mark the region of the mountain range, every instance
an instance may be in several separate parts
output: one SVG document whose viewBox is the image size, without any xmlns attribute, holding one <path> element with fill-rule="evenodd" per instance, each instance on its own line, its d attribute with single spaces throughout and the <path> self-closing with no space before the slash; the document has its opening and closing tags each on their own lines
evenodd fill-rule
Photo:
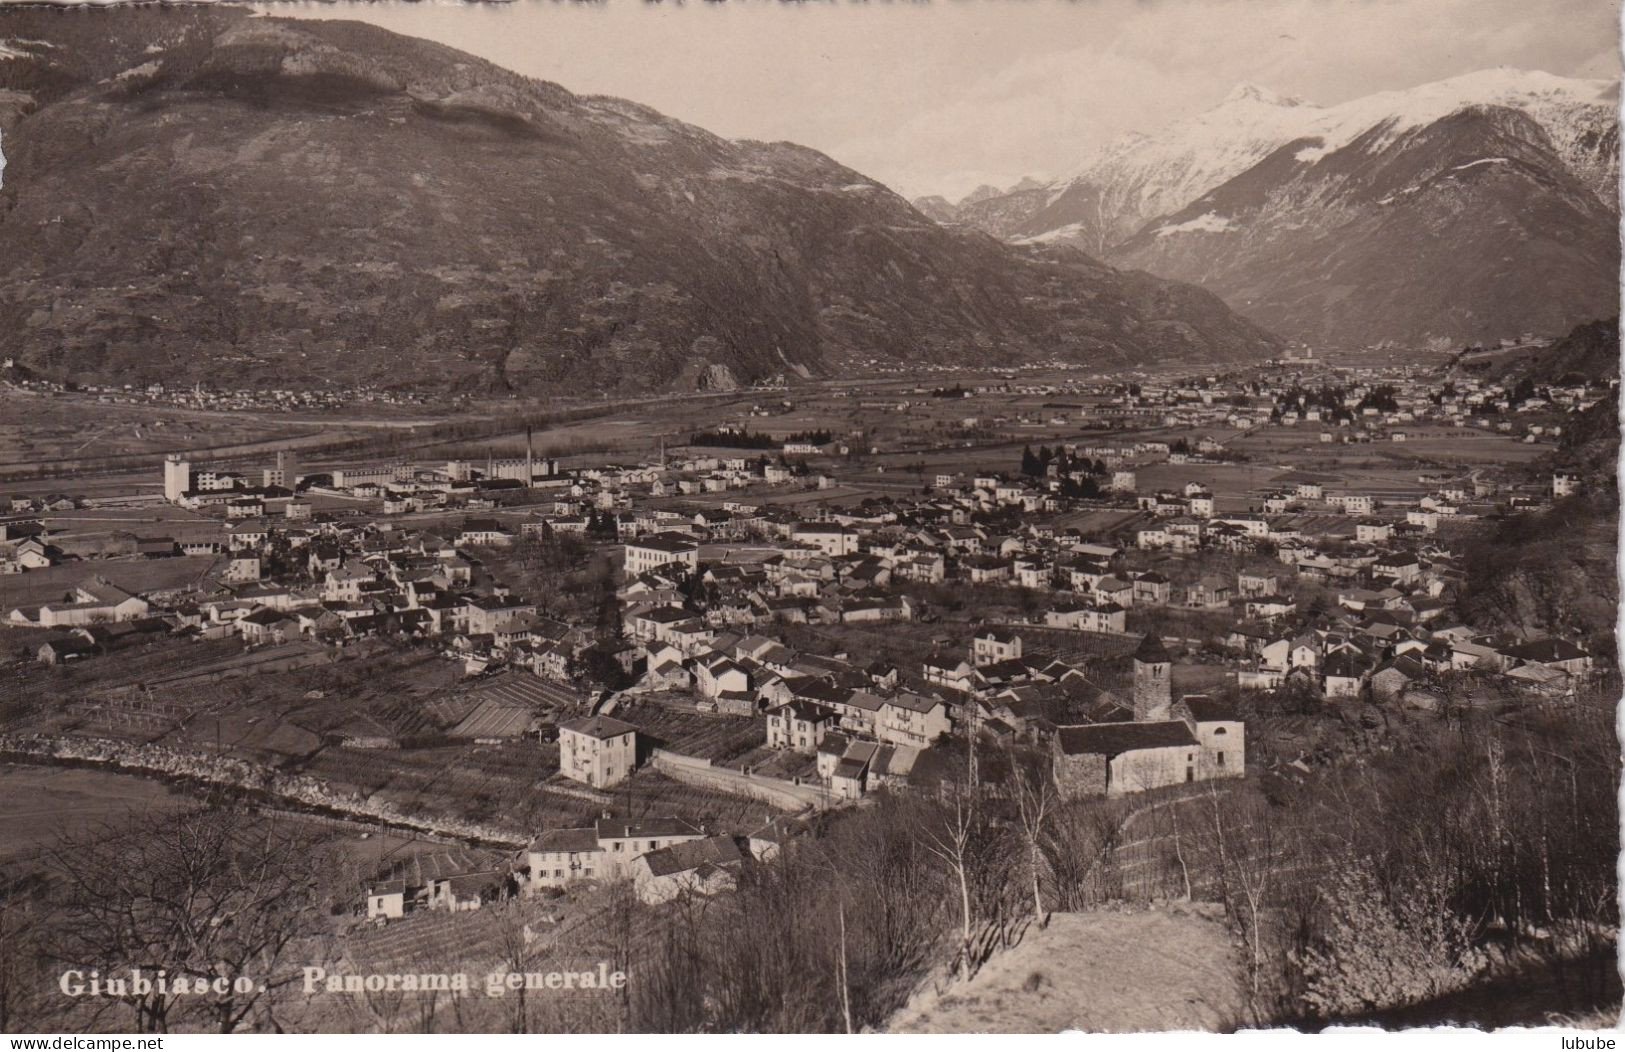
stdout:
<svg viewBox="0 0 1625 1052">
<path fill-rule="evenodd" d="M 575 94 L 444 46 L 358 23 L 270 18 L 226 7 L 0 12 L 0 142 L 7 160 L 0 200 L 0 324 L 9 357 L 46 377 L 246 385 L 333 381 L 489 392 L 716 388 L 780 375 L 825 376 L 888 366 L 1059 361 L 1101 366 L 1250 361 L 1276 353 L 1282 341 L 1197 286 L 1110 267 L 1072 244 L 1018 244 L 932 221 L 882 185 L 801 145 L 728 140 L 625 100 Z"/>
<path fill-rule="evenodd" d="M 1132 134 L 1106 145 L 1065 178 L 1038 186 L 1030 179 L 1002 194 L 980 193 L 955 205 L 936 198 L 917 203 L 941 223 L 979 229 L 1016 244 L 1070 244 L 1110 263 L 1204 285 L 1251 319 L 1289 338 L 1330 347 L 1472 343 L 1532 331 L 1558 335 L 1577 322 L 1618 312 L 1618 83 L 1497 68 L 1323 107 L 1243 83 L 1213 108 L 1148 135 Z"/>
</svg>

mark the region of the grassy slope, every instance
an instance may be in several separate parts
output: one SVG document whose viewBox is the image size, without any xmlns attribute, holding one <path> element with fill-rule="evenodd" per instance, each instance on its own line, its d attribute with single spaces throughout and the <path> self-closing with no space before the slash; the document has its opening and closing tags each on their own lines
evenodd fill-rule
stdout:
<svg viewBox="0 0 1625 1052">
<path fill-rule="evenodd" d="M 1142 912 L 1055 913 L 1046 929 L 1029 929 L 1019 945 L 987 962 L 969 983 L 952 982 L 942 993 L 926 988 L 889 1022 L 888 1033 L 1039 1033 L 1079 1030 L 1095 1032 L 1132 1032 L 1166 1030 L 1223 1030 L 1236 1025 L 1245 1010 L 1229 935 L 1213 907 L 1176 906 Z"/>
</svg>

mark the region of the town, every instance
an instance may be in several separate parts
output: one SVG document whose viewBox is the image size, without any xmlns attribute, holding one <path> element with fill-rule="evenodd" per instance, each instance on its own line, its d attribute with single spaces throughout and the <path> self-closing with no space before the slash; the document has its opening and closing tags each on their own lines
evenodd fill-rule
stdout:
<svg viewBox="0 0 1625 1052">
<path fill-rule="evenodd" d="M 1584 500 L 1596 481 L 1563 457 L 1563 438 L 1592 407 L 1611 404 L 1617 380 L 1497 381 L 1463 357 L 1436 366 L 1373 370 L 1297 357 L 1236 374 L 1118 380 L 961 375 L 947 384 L 808 387 L 772 402 L 745 391 L 703 427 L 662 437 L 643 459 L 557 454 L 530 428 L 483 457 L 306 464 L 289 448 L 255 464 L 174 453 L 126 490 L 75 498 L 71 479 L 13 497 L 2 522 L 4 630 L 15 656 L 5 753 L 242 787 L 403 840 L 364 868 L 347 891 L 357 939 L 404 938 L 511 900 L 549 903 L 550 939 L 574 948 L 610 888 L 628 887 L 645 908 L 733 893 L 745 871 L 818 834 L 822 816 L 958 786 L 1033 763 L 1057 807 L 1084 800 L 1185 799 L 1314 776 L 1359 754 L 1326 734 L 1326 714 L 1357 727 L 1443 717 L 1464 705 L 1535 712 L 1596 690 L 1613 672 L 1606 628 L 1558 617 L 1541 630 L 1495 618 L 1472 578 L 1486 529 Z M 892 416 L 907 424 L 846 426 Z"/>
<path fill-rule="evenodd" d="M 54 2 L 0 5 L 0 1032 L 39 1035 L 273 1034 L 459 1035 L 1263 1033 L 1291 1040 L 1409 1028 L 1597 1032 L 1620 1020 L 1619 254 L 1617 9 L 1436 0 L 1356 5 L 1277 0 L 1243 18 L 1205 4 L 350 4 Z"/>
</svg>

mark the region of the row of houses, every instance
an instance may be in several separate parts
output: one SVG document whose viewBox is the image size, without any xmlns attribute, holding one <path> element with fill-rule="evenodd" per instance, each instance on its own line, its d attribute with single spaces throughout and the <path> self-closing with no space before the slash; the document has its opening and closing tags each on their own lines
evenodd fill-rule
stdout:
<svg viewBox="0 0 1625 1052">
<path fill-rule="evenodd" d="M 745 866 L 772 860 L 795 831 L 793 823 L 775 821 L 741 837 L 711 831 L 705 825 L 666 815 L 625 820 L 607 812 L 590 826 L 548 829 L 538 834 L 516 855 L 490 850 L 448 849 L 416 853 L 382 868 L 364 888 L 364 912 L 368 919 L 383 924 L 425 911 L 467 912 L 509 897 L 542 895 L 589 883 L 628 882 L 643 903 L 656 906 L 682 896 L 710 896 L 734 889 Z"/>
</svg>

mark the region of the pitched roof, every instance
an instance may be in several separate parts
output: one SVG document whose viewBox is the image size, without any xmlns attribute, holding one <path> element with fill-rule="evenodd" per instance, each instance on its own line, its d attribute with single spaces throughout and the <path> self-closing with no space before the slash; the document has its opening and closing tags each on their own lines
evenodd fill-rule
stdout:
<svg viewBox="0 0 1625 1052">
<path fill-rule="evenodd" d="M 652 876 L 665 876 L 697 869 L 705 865 L 724 866 L 742 863 L 743 858 L 737 843 L 732 836 L 713 836 L 708 838 L 681 843 L 644 854 L 642 859 Z"/>
<path fill-rule="evenodd" d="M 683 554 L 698 550 L 699 544 L 686 538 L 670 533 L 660 533 L 637 538 L 628 541 L 626 546 L 670 554 Z"/>
<path fill-rule="evenodd" d="M 582 852 L 599 850 L 598 836 L 595 828 L 568 828 L 547 830 L 538 835 L 531 843 L 530 850 L 540 852 Z"/>
<path fill-rule="evenodd" d="M 1169 747 L 1195 746 L 1197 741 L 1184 721 L 1154 721 L 1109 723 L 1061 727 L 1057 729 L 1057 738 L 1062 752 L 1067 755 L 1097 754 L 1112 757 L 1128 752 Z"/>
<path fill-rule="evenodd" d="M 610 818 L 601 818 L 595 824 L 595 832 L 598 839 L 659 838 L 677 836 L 701 836 L 702 832 L 698 827 L 684 819 L 673 817 L 652 817 L 633 821 Z"/>
<path fill-rule="evenodd" d="M 834 713 L 828 709 L 799 699 L 792 700 L 772 710 L 771 714 L 783 716 L 791 716 L 796 719 L 808 722 L 820 722 L 834 717 Z"/>
<path fill-rule="evenodd" d="M 571 720 L 560 725 L 560 729 L 582 734 L 602 740 L 634 732 L 636 728 L 632 725 L 607 716 L 595 715 Z"/>
<path fill-rule="evenodd" d="M 905 778 L 911 773 L 922 752 L 919 748 L 904 746 L 886 746 L 878 756 L 874 764 L 875 773 L 894 777 Z"/>
<path fill-rule="evenodd" d="M 1384 663 L 1377 668 L 1373 674 L 1375 676 L 1390 670 L 1396 671 L 1403 675 L 1409 680 L 1423 678 L 1426 674 L 1427 669 L 1416 660 L 1407 656 L 1400 656 Z"/>
<path fill-rule="evenodd" d="M 1133 654 L 1134 660 L 1144 663 L 1171 663 L 1171 658 L 1159 637 L 1148 633 L 1143 638 Z"/>
<path fill-rule="evenodd" d="M 865 761 L 849 757 L 845 757 L 838 762 L 831 778 L 860 778 L 866 765 Z"/>
<path fill-rule="evenodd" d="M 1550 638 L 1519 644 L 1502 650 L 1506 656 L 1529 662 L 1544 663 L 1583 659 L 1588 655 L 1583 650 L 1574 644 L 1565 640 L 1554 638 Z"/>
<path fill-rule="evenodd" d="M 48 647 L 57 654 L 86 654 L 95 650 L 95 644 L 90 641 L 76 637 L 61 637 L 48 640 L 41 645 L 41 649 Z"/>
<path fill-rule="evenodd" d="M 1322 670 L 1327 677 L 1360 679 L 1365 670 L 1365 661 L 1359 656 L 1342 651 L 1328 655 Z"/>
<path fill-rule="evenodd" d="M 1229 702 L 1213 698 L 1207 695 L 1186 695 L 1179 701 L 1191 714 L 1192 718 L 1198 722 L 1236 722 L 1238 718 L 1234 705 Z"/>
<path fill-rule="evenodd" d="M 885 700 L 883 705 L 921 713 L 928 713 L 944 704 L 940 699 L 904 692 Z"/>
</svg>

